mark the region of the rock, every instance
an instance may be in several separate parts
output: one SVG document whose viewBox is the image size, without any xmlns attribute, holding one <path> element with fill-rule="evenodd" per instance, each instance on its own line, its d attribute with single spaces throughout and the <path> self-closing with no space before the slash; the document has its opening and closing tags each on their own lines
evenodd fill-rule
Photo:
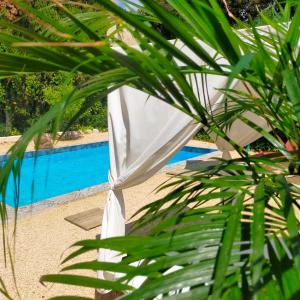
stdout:
<svg viewBox="0 0 300 300">
<path fill-rule="evenodd" d="M 92 133 L 99 133 L 99 130 L 97 129 L 92 129 Z"/>
<path fill-rule="evenodd" d="M 68 131 L 66 132 L 62 135 L 60 136 L 60 140 L 74 140 L 78 139 L 82 137 L 82 134 L 78 131 Z"/>
<path fill-rule="evenodd" d="M 51 135 L 52 134 L 46 133 L 41 136 L 40 141 L 37 136 L 36 138 L 35 136 L 34 140 L 35 148 L 38 149 L 44 149 L 53 148 L 53 139 Z"/>
<path fill-rule="evenodd" d="M 126 294 L 122 293 L 124 292 L 115 291 L 111 291 L 106 293 L 102 293 L 97 290 L 95 290 L 95 299 L 98 300 L 114 300 Z"/>
<path fill-rule="evenodd" d="M 92 132 L 92 130 L 90 129 L 88 129 L 86 130 L 85 131 L 86 134 L 91 134 Z"/>
</svg>

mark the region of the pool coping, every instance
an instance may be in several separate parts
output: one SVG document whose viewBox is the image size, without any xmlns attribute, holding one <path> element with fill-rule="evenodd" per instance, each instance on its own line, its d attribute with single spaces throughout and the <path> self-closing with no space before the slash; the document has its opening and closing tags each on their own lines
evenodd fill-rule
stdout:
<svg viewBox="0 0 300 300">
<path fill-rule="evenodd" d="M 40 212 L 46 209 L 57 205 L 64 204 L 77 200 L 83 199 L 101 192 L 108 190 L 110 186 L 108 182 L 106 182 L 79 190 L 42 200 L 38 202 L 30 204 L 17 208 L 18 218 L 22 218 L 32 214 Z M 194 158 L 173 163 L 165 166 L 155 173 L 158 174 L 163 173 L 175 168 L 181 167 L 185 167 L 188 160 L 200 160 L 205 161 L 214 157 L 218 157 L 223 153 L 215 147 L 206 145 L 201 147 L 202 146 L 191 146 L 187 144 L 185 147 L 194 148 L 204 148 L 214 150 L 216 150 L 208 153 L 193 157 Z M 51 153 L 58 153 L 69 150 L 74 151 L 87 146 L 90 147 L 95 147 L 99 145 L 107 143 L 109 141 L 103 141 L 99 142 L 95 142 L 91 143 L 60 147 L 35 151 L 28 151 L 25 155 L 25 157 L 33 157 L 38 154 L 35 152 L 41 152 L 37 155 L 45 155 Z M 16 209 L 10 205 L 6 204 L 8 219 L 9 220 L 13 219 L 15 214 Z M 6 155 L 0 155 L 0 162 L 1 160 L 1 156 L 8 156 Z"/>
<path fill-rule="evenodd" d="M 25 152 L 24 157 L 25 158 L 37 157 L 50 154 L 54 154 L 63 152 L 68 151 L 74 151 L 78 150 L 82 148 L 91 148 L 99 146 L 99 145 L 108 143 L 108 141 L 104 140 L 106 141 L 95 142 L 66 146 L 57 147 L 45 149 L 27 151 Z M 1 154 L 0 157 L 0 162 L 7 159 L 9 156 L 9 154 Z"/>
</svg>

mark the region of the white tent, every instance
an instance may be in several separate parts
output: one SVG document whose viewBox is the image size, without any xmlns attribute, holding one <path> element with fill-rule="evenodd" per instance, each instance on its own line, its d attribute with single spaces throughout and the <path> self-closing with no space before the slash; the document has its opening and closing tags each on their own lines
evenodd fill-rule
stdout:
<svg viewBox="0 0 300 300">
<path fill-rule="evenodd" d="M 198 132 L 202 125 L 195 123 L 192 118 L 170 105 L 156 98 L 128 86 L 124 86 L 110 94 L 108 100 L 109 145 L 110 149 L 110 168 L 109 177 L 110 189 L 103 217 L 101 239 L 106 238 L 125 235 L 125 201 L 121 190 L 134 186 L 143 182 L 153 175 Z M 260 135 L 248 126 L 240 121 L 235 121 L 227 133 L 237 144 L 244 146 L 258 139 Z M 228 79 L 215 75 L 208 75 L 207 79 L 211 113 L 218 109 L 224 100 L 222 93 L 218 90 L 226 85 Z M 113 251 L 101 249 L 99 253 L 99 261 L 116 262 L 121 258 Z M 232 147 L 223 140 L 217 139 L 216 143 L 219 150 L 223 151 L 223 157 L 227 158 Z M 262 127 L 267 128 L 266 121 L 262 118 L 249 113 L 247 117 Z M 99 272 L 99 278 L 113 279 L 114 275 L 108 272 Z M 236 81 L 233 87 L 240 90 L 244 88 L 240 82 Z M 198 100 L 204 105 L 201 101 L 201 94 Z M 191 56 L 192 52 L 187 54 Z"/>
</svg>

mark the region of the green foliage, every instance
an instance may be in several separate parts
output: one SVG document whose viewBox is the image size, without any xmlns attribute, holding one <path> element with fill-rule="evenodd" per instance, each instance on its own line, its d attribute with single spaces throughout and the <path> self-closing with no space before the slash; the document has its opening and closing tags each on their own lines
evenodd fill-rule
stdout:
<svg viewBox="0 0 300 300">
<path fill-rule="evenodd" d="M 248 21 L 250 19 L 255 19 L 259 12 L 265 9 L 270 6 L 272 7 L 277 1 L 271 0 L 242 0 L 238 1 L 234 0 L 229 0 L 228 2 L 227 0 L 229 11 L 238 18 L 244 21 Z"/>
<path fill-rule="evenodd" d="M 61 35 L 52 35 L 48 38 L 54 42 L 88 43 L 88 47 L 34 47 L 27 43 L 26 53 L 15 55 L 0 53 L 0 73 L 13 75 L 17 72 L 77 71 L 89 77 L 86 81 L 51 107 L 49 111 L 28 130 L 10 152 L 10 156 L 1 170 L 0 183 L 3 199 L 1 215 L 5 222 L 5 189 L 12 170 L 17 183 L 21 162 L 28 143 L 36 134 L 40 134 L 51 124 L 54 130 L 60 125 L 67 108 L 83 100 L 80 110 L 75 119 L 90 109 L 94 103 L 106 97 L 108 93 L 126 84 L 157 97 L 179 109 L 207 127 L 212 133 L 228 142 L 240 155 L 240 159 L 218 160 L 215 167 L 179 175 L 159 189 L 171 189 L 167 196 L 147 205 L 138 211 L 139 219 L 128 236 L 99 240 L 80 241 L 74 244 L 73 252 L 64 259 L 62 273 L 42 276 L 42 281 L 129 292 L 122 299 L 154 299 L 159 297 L 170 299 L 268 299 L 276 300 L 300 298 L 300 236 L 299 211 L 300 191 L 299 186 L 289 181 L 289 175 L 300 174 L 300 151 L 290 153 L 284 146 L 281 139 L 251 121 L 245 113 L 251 112 L 265 119 L 271 128 L 276 129 L 300 149 L 300 129 L 299 97 L 300 85 L 299 50 L 300 4 L 296 4 L 293 19 L 289 0 L 281 12 L 285 24 L 274 22 L 266 16 L 261 17 L 269 26 L 268 30 L 237 24 L 245 29 L 239 32 L 232 27 L 216 0 L 198 1 L 168 1 L 184 21 L 176 18 L 153 0 L 142 0 L 148 11 L 190 49 L 196 55 L 193 59 L 187 56 L 185 50 L 177 47 L 156 31 L 143 19 L 138 18 L 134 13 L 124 11 L 109 0 L 99 0 L 102 6 L 122 20 L 119 24 L 126 27 L 135 37 L 141 50 L 129 46 L 111 36 L 92 46 L 100 38 L 94 27 L 68 14 L 72 27 L 62 27 L 60 22 L 53 23 L 38 11 L 31 12 L 69 36 L 63 40 Z M 227 128 L 237 120 L 243 122 L 261 134 L 279 152 L 254 158 L 228 136 Z M 227 100 L 216 114 L 212 114 L 210 106 L 199 104 L 208 95 L 199 88 L 195 90 L 190 85 L 190 75 L 201 83 L 203 73 L 228 77 L 228 84 L 222 92 Z M 91 261 L 77 263 L 82 254 L 99 248 L 114 250 L 121 253 L 122 261 L 115 263 Z M 63 273 L 82 269 L 118 272 L 121 276 L 115 281 Z M 25 41 L 42 43 L 47 33 L 41 31 L 38 35 L 25 37 Z M 232 79 L 240 79 L 247 87 L 244 92 L 231 87 Z M 146 279 L 138 289 L 131 287 L 131 279 L 141 275 Z M 154 226 L 139 237 L 137 229 L 149 229 L 149 225 Z M 216 54 L 207 50 L 199 40 L 215 50 Z M 117 44 L 123 48 L 123 54 L 111 46 Z M 107 24 L 111 17 L 103 14 L 103 18 Z M 16 36 L 10 36 L 10 42 L 18 42 Z M 222 65 L 217 61 L 215 57 L 223 57 Z M 22 1 L 16 0 L 23 7 L 27 7 Z"/>
<path fill-rule="evenodd" d="M 90 108 L 81 116 L 79 121 L 80 125 L 80 129 L 89 128 L 89 127 L 96 128 L 102 131 L 106 131 L 107 129 L 107 108 L 106 104 L 105 99 L 101 101 L 99 96 L 98 101 L 95 101 L 95 104 Z M 92 97 L 98 97 L 96 96 L 98 95 L 94 96 Z"/>
<path fill-rule="evenodd" d="M 277 148 L 272 145 L 269 141 L 262 137 L 263 138 L 261 138 L 254 142 L 250 145 L 250 149 L 256 152 L 262 152 L 267 151 L 265 152 L 272 151 L 277 151 Z"/>
<path fill-rule="evenodd" d="M 263 9 L 263 15 L 271 19 L 275 22 L 283 22 L 282 14 L 281 14 L 278 6 L 276 3 L 278 2 L 275 2 L 275 4 L 268 6 L 267 7 Z M 265 22 L 263 18 L 259 15 L 257 15 L 257 17 L 253 20 L 252 25 L 255 26 L 260 26 L 265 24 Z"/>
<path fill-rule="evenodd" d="M 268 15 L 268 17 L 272 17 L 274 21 L 282 21 L 281 18 L 277 3 L 279 1 L 269 0 L 253 0 L 227 1 L 220 0 L 218 1 L 229 20 L 233 25 L 236 22 L 228 15 L 228 11 L 234 15 L 237 18 L 245 22 L 250 21 L 252 24 L 258 26 L 266 23 L 260 18 L 259 13 L 263 10 L 265 15 Z M 153 28 L 162 34 L 169 39 L 174 37 L 172 30 L 169 30 L 163 26 L 159 20 L 157 20 L 152 23 Z M 173 15 L 182 20 L 184 20 L 177 10 L 169 4 L 168 0 L 158 0 L 157 2 L 168 11 Z M 141 9 L 141 13 L 148 14 L 143 9 Z M 227 4 L 227 8 L 225 7 L 224 2 L 228 3 Z M 187 0 L 183 0 L 187 2 L 192 2 Z M 251 21 L 254 20 L 254 22 Z"/>
<path fill-rule="evenodd" d="M 50 106 L 52 106 L 56 104 L 60 101 L 61 97 L 66 97 L 74 88 L 74 82 L 73 75 L 65 72 L 59 72 L 52 77 L 49 82 L 44 85 L 43 91 L 43 95 L 46 103 Z M 81 105 L 82 105 L 83 99 L 80 99 L 79 101 L 68 107 L 64 115 L 64 119 L 67 121 L 71 119 L 74 114 L 79 110 Z"/>
<path fill-rule="evenodd" d="M 213 142 L 213 140 L 209 135 L 204 129 L 200 129 L 199 131 L 194 138 L 201 141 L 212 142 Z"/>
<path fill-rule="evenodd" d="M 244 21 L 249 19 L 250 18 L 254 19 L 259 13 L 262 10 L 275 3 L 277 1 L 271 0 L 235 0 L 230 0 L 222 1 L 224 0 L 220 0 L 218 1 L 222 8 L 226 16 L 228 11 L 227 11 L 225 7 L 224 2 L 226 2 L 228 6 L 229 11 L 236 17 Z M 176 16 L 179 17 L 180 15 L 177 10 L 172 7 L 173 6 L 168 3 L 168 0 L 158 0 L 157 2 L 163 7 Z M 184 1 L 188 2 L 192 1 L 186 0 Z"/>
<path fill-rule="evenodd" d="M 17 76 L 13 77 L 10 81 L 4 80 L 0 83 L 0 101 L 1 105 L 0 112 L 0 122 L 5 123 L 8 113 L 10 120 L 10 126 L 16 131 L 6 130 L 5 133 L 1 131 L 3 135 L 8 135 L 17 131 L 22 133 L 26 130 L 43 114 L 52 106 L 58 103 L 62 96 L 68 95 L 79 83 L 84 81 L 84 79 L 66 72 L 58 72 L 56 73 L 45 73 Z M 104 101 L 99 100 L 76 122 L 72 125 L 71 129 L 80 129 L 87 126 L 103 130 L 107 129 L 106 105 Z M 66 125 L 79 110 L 85 99 L 81 99 L 72 105 L 68 107 L 64 115 L 64 121 L 59 129 L 63 130 Z"/>
<path fill-rule="evenodd" d="M 59 71 L 57 72 L 46 72 L 31 74 L 17 75 L 10 79 L 0 79 L 0 123 L 6 124 L 9 117 L 9 126 L 5 130 L 1 130 L 0 134 L 7 135 L 13 134 L 17 132 L 23 133 L 52 106 L 58 103 L 62 96 L 66 96 L 77 86 L 86 81 L 88 77 L 76 74 Z M 99 100 L 78 120 L 73 123 L 70 129 L 95 128 L 107 131 L 106 102 Z M 31 6 L 38 9 L 49 18 L 53 20 L 60 21 L 67 27 L 65 23 L 69 23 L 68 27 L 73 25 L 65 18 L 65 14 L 54 5 L 52 1 L 46 0 L 36 0 L 31 2 Z M 16 23 L 23 28 L 27 28 L 39 33 L 44 30 L 36 19 L 31 19 L 19 10 L 19 14 L 23 16 L 20 21 L 16 20 Z M 71 106 L 65 111 L 63 121 L 59 129 L 63 130 L 73 117 L 79 110 L 85 99 L 83 98 Z M 19 55 L 23 50 L 11 46 L 0 39 L 0 52 L 12 53 Z M 82 12 L 83 8 L 79 5 L 71 5 L 67 7 L 71 13 L 77 14 Z M 84 8 L 84 18 L 88 17 L 87 13 L 92 12 L 92 8 Z M 14 32 L 15 35 L 21 36 L 21 33 Z M 10 29 L 4 30 L 9 33 Z M 92 17 L 99 17 L 99 14 Z"/>
<path fill-rule="evenodd" d="M 0 123 L 0 136 L 7 136 L 18 135 L 21 133 L 15 128 L 7 128 L 6 124 Z"/>
</svg>

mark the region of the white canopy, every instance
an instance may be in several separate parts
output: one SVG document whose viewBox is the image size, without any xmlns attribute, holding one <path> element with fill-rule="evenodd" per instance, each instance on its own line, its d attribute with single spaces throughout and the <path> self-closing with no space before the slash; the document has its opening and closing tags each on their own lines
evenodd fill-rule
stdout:
<svg viewBox="0 0 300 300">
<path fill-rule="evenodd" d="M 192 118 L 170 105 L 156 98 L 128 86 L 124 86 L 110 94 L 108 98 L 108 112 L 110 159 L 110 168 L 109 177 L 110 189 L 103 217 L 101 239 L 125 235 L 125 203 L 122 190 L 134 186 L 143 182 L 153 175 L 199 131 L 203 124 L 196 124 Z M 235 121 L 227 133 L 229 137 L 242 147 L 261 137 L 256 131 L 240 121 Z M 207 81 L 211 112 L 221 107 L 224 97 L 218 89 L 223 88 L 227 82 L 226 78 L 215 75 L 207 75 Z M 99 253 L 99 261 L 116 262 L 121 259 L 116 252 L 102 249 Z M 228 157 L 229 151 L 233 149 L 228 143 L 218 138 L 216 142 L 218 149 L 224 152 L 224 157 Z M 263 128 L 267 128 L 266 120 L 247 112 L 247 117 Z M 114 274 L 107 272 L 98 272 L 99 278 L 114 279 Z M 244 88 L 240 82 L 236 81 L 233 87 L 240 90 Z M 201 94 L 198 101 L 202 101 Z M 187 54 L 191 56 L 192 52 Z"/>
</svg>

